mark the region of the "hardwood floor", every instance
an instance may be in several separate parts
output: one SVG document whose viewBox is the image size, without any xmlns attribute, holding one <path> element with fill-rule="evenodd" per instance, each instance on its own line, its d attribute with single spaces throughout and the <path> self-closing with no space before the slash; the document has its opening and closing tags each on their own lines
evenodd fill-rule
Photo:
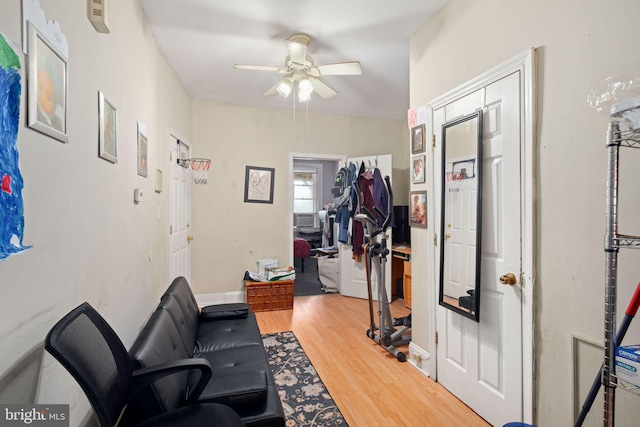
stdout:
<svg viewBox="0 0 640 427">
<path fill-rule="evenodd" d="M 366 331 L 369 327 L 368 301 L 334 294 L 330 295 L 295 297 L 293 310 L 258 312 L 256 316 L 262 333 L 293 331 L 344 416 L 350 427 L 367 426 L 401 427 L 450 426 L 490 426 L 486 422 L 439 384 L 428 378 L 407 363 L 398 362 L 392 355 L 366 336 Z M 397 299 L 391 307 L 393 317 L 404 317 L 409 311 L 404 305 L 402 300 Z M 408 346 L 403 346 L 402 350 L 408 355 Z"/>
</svg>

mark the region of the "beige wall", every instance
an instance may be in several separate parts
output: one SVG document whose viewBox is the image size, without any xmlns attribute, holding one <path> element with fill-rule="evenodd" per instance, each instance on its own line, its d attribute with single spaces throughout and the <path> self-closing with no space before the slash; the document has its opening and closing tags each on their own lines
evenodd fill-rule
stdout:
<svg viewBox="0 0 640 427">
<path fill-rule="evenodd" d="M 169 126 L 187 137 L 191 132 L 191 99 L 157 50 L 137 1 L 111 1 L 112 22 L 111 35 L 98 34 L 86 18 L 86 0 L 63 1 L 39 0 L 47 18 L 58 21 L 69 42 L 68 119 L 69 144 L 63 144 L 26 127 L 26 58 L 21 52 L 23 92 L 18 143 L 21 169 L 24 181 L 25 244 L 34 248 L 0 262 L 0 317 L 0 402 L 71 403 L 71 425 L 78 425 L 89 412 L 88 402 L 74 382 L 52 358 L 41 350 L 45 334 L 57 319 L 82 302 L 87 301 L 101 311 L 128 347 L 168 284 L 168 191 L 158 194 L 154 192 L 152 173 L 145 179 L 136 174 L 136 122 L 141 121 L 147 125 L 149 142 L 149 172 L 158 167 L 167 171 L 167 134 Z M 98 157 L 98 94 L 99 89 L 117 107 L 118 163 L 112 164 Z M 17 46 L 21 46 L 21 0 L 3 0 L 0 4 L 0 31 Z M 145 197 L 140 205 L 133 204 L 133 188 L 141 188 Z"/>
<path fill-rule="evenodd" d="M 491 1 L 454 0 L 411 39 L 411 107 L 420 106 L 532 47 L 538 48 L 538 116 L 536 158 L 536 212 L 537 232 L 535 302 L 535 389 L 536 424 L 542 426 L 572 426 L 574 404 L 572 390 L 574 366 L 581 373 L 576 379 L 583 391 L 575 400 L 580 404 L 601 362 L 597 350 L 581 342 L 576 366 L 572 359 L 572 336 L 601 343 L 603 338 L 604 258 L 603 252 L 606 152 L 604 147 L 607 118 L 590 110 L 586 100 L 589 88 L 610 75 L 640 75 L 640 59 L 635 28 L 640 11 L 640 3 L 634 0 L 610 2 L 596 1 Z M 637 235 L 640 230 L 637 212 L 640 206 L 636 185 L 640 177 L 638 150 L 627 150 L 622 157 L 620 205 L 620 232 Z M 619 267 L 619 313 L 624 311 L 640 275 L 637 251 L 621 253 Z M 424 289 L 419 299 L 414 292 L 414 312 L 424 313 L 429 306 L 426 270 L 413 270 L 413 288 Z M 625 426 L 639 401 L 618 391 L 618 421 Z M 594 425 L 601 423 L 602 400 L 598 399 L 588 421 Z M 640 328 L 636 323 L 625 343 L 640 342 Z M 427 336 L 418 333 L 419 345 L 428 348 Z M 422 248 L 429 242 L 418 243 L 412 234 L 412 247 Z M 414 315 L 414 330 L 418 329 L 419 315 Z"/>
<path fill-rule="evenodd" d="M 292 231 L 289 227 L 289 153 L 305 153 L 355 156 L 393 154 L 394 190 L 406 201 L 408 169 L 406 122 L 324 114 L 309 114 L 308 127 L 305 114 L 299 110 L 295 124 L 292 110 L 261 109 L 251 107 L 193 101 L 193 137 L 197 144 L 192 155 L 213 159 L 207 186 L 193 187 L 193 230 L 195 238 L 193 242 L 192 281 L 195 293 L 216 293 L 244 290 L 242 278 L 246 270 L 257 271 L 256 260 L 266 258 L 277 257 L 282 265 L 289 265 L 289 244 Z M 246 165 L 275 168 L 274 204 L 244 203 L 244 187 L 245 169 Z"/>
</svg>

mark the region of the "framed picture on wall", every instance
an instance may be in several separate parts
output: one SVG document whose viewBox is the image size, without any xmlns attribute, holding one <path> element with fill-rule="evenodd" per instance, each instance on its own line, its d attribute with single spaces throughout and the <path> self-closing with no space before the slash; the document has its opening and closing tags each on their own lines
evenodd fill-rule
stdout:
<svg viewBox="0 0 640 427">
<path fill-rule="evenodd" d="M 32 23 L 28 21 L 28 126 L 44 134 L 64 142 L 68 142 L 67 129 L 67 63 L 64 57 L 36 28 Z"/>
<path fill-rule="evenodd" d="M 416 184 L 425 182 L 425 163 L 426 155 L 419 155 L 412 158 L 412 183 Z"/>
<path fill-rule="evenodd" d="M 410 226 L 415 227 L 427 228 L 427 208 L 426 191 L 411 191 L 410 194 L 410 208 L 409 222 Z"/>
<path fill-rule="evenodd" d="M 247 203 L 266 203 L 271 204 L 273 203 L 274 181 L 275 168 L 269 168 L 250 166 L 246 166 L 245 177 L 244 202 Z"/>
<path fill-rule="evenodd" d="M 416 126 L 411 129 L 411 154 L 416 154 L 421 153 L 426 151 L 425 142 L 425 124 L 420 125 Z"/>
<path fill-rule="evenodd" d="M 102 92 L 99 92 L 99 155 L 100 157 L 113 163 L 117 163 L 117 120 L 116 109 L 104 96 Z"/>
<path fill-rule="evenodd" d="M 146 128 L 143 123 L 138 122 L 137 131 L 137 174 L 146 178 L 148 175 L 148 139 L 146 135 Z"/>
</svg>

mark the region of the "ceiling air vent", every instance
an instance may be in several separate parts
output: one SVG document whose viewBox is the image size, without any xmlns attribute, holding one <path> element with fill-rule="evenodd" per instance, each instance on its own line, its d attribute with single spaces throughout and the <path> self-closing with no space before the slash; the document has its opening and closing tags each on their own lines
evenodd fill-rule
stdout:
<svg viewBox="0 0 640 427">
<path fill-rule="evenodd" d="M 109 24 L 110 26 L 110 19 L 109 6 L 110 0 L 87 0 L 87 10 L 88 18 L 96 30 L 101 33 L 110 33 Z"/>
</svg>

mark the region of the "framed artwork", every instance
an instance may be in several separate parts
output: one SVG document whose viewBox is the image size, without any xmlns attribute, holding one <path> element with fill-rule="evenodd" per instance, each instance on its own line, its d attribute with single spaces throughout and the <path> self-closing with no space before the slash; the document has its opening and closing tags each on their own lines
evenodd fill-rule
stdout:
<svg viewBox="0 0 640 427">
<path fill-rule="evenodd" d="M 421 153 L 426 151 L 425 143 L 425 125 L 421 124 L 411 129 L 411 154 L 416 154 Z"/>
<path fill-rule="evenodd" d="M 419 183 L 425 183 L 425 167 L 426 155 L 419 155 L 412 158 L 412 183 L 416 184 Z"/>
<path fill-rule="evenodd" d="M 410 215 L 409 222 L 410 226 L 414 227 L 418 227 L 427 228 L 427 208 L 426 191 L 411 191 L 410 194 Z"/>
<path fill-rule="evenodd" d="M 68 142 L 67 129 L 67 63 L 64 57 L 37 29 L 30 21 L 28 27 L 28 126 L 44 134 L 64 142 Z"/>
<path fill-rule="evenodd" d="M 273 204 L 274 180 L 275 169 L 251 166 L 246 166 L 245 179 L 244 202 L 255 203 L 266 203 Z"/>
<path fill-rule="evenodd" d="M 137 174 L 146 178 L 148 175 L 148 139 L 145 132 L 143 123 L 138 123 L 137 132 Z"/>
<path fill-rule="evenodd" d="M 99 155 L 100 157 L 113 163 L 117 163 L 117 113 L 116 109 L 104 96 L 102 92 L 99 92 Z"/>
</svg>

